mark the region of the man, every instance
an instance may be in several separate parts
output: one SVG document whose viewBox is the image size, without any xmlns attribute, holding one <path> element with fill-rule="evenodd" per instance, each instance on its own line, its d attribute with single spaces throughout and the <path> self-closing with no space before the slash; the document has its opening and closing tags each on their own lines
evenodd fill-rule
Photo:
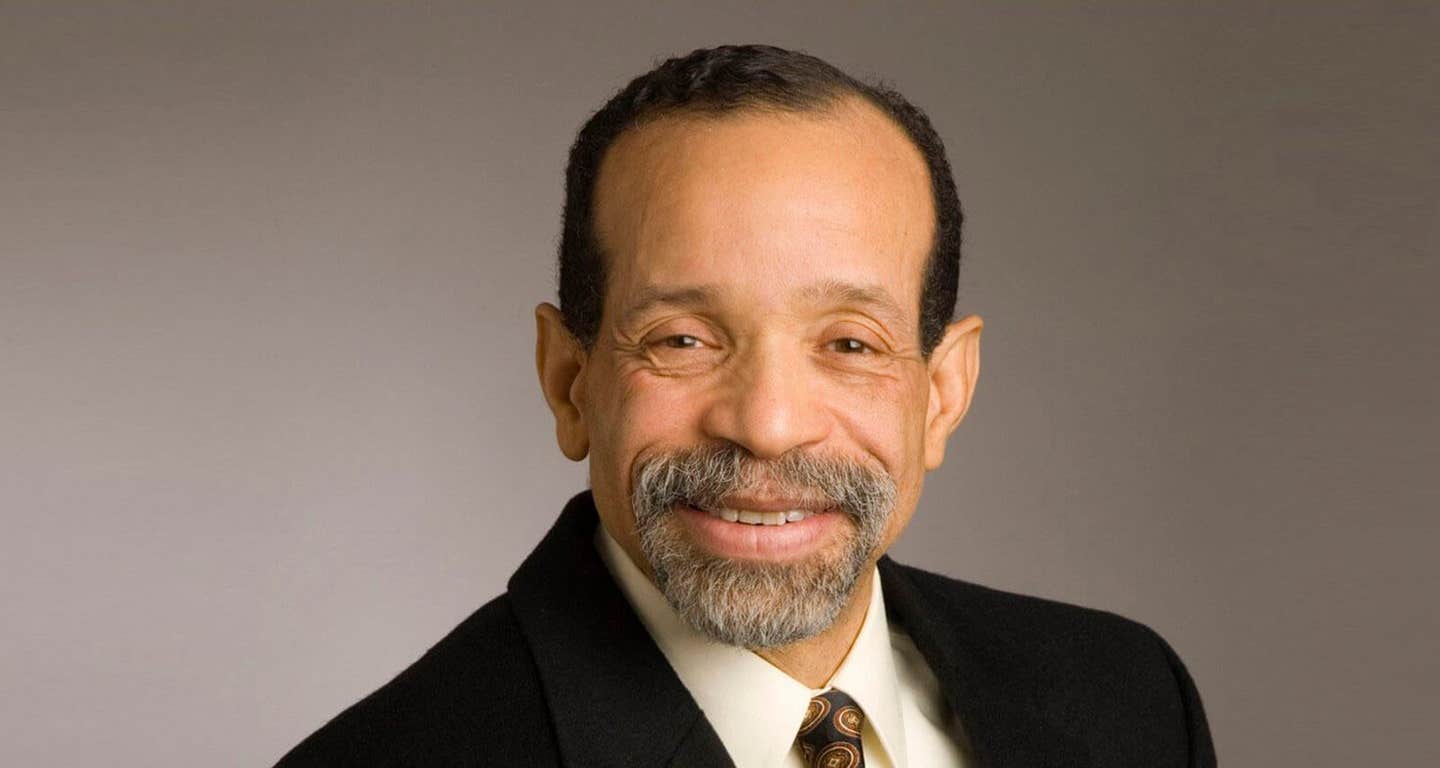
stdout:
<svg viewBox="0 0 1440 768">
<path fill-rule="evenodd" d="M 291 752 L 280 765 L 855 766 L 1208 766 L 1216 762 L 1199 696 L 1179 659 L 1155 632 L 1114 615 L 985 589 L 900 565 L 884 557 L 916 508 L 925 473 L 941 465 L 946 442 L 971 403 L 979 371 L 980 317 L 953 319 L 960 254 L 960 208 L 942 144 L 925 115 L 893 91 L 860 83 L 814 57 L 764 46 L 726 46 L 667 61 L 620 92 L 583 127 L 570 155 L 560 260 L 560 305 L 537 308 L 537 367 L 564 455 L 589 462 L 590 491 L 574 498 L 501 595 L 481 608 L 399 677 L 346 711 Z"/>
</svg>

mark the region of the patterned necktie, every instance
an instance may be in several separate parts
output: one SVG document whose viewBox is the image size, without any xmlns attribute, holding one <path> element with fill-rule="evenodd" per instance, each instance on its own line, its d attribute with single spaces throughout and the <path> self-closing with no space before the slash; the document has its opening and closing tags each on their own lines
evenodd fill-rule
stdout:
<svg viewBox="0 0 1440 768">
<path fill-rule="evenodd" d="M 797 737 L 807 768 L 863 768 L 864 762 L 861 735 L 864 716 L 858 705 L 845 693 L 836 688 L 811 698 Z"/>
</svg>

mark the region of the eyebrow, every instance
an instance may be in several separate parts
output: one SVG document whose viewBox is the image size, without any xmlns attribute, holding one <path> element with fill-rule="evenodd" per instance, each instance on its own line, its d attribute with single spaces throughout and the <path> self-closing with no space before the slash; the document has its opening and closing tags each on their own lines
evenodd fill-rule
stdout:
<svg viewBox="0 0 1440 768">
<path fill-rule="evenodd" d="M 629 324 L 658 306 L 673 306 L 685 308 L 692 308 L 713 303 L 717 293 L 713 288 L 706 286 L 667 288 L 655 286 L 646 286 L 638 291 L 634 301 L 624 312 L 621 319 L 623 324 Z"/>
<path fill-rule="evenodd" d="M 856 305 L 868 307 L 888 321 L 898 324 L 904 324 L 906 314 L 886 290 L 877 286 L 860 285 L 832 279 L 814 284 L 802 290 L 801 294 L 815 303 L 827 303 L 833 305 Z"/>
<path fill-rule="evenodd" d="M 813 284 L 798 291 L 798 295 L 810 302 L 817 304 L 863 306 L 873 311 L 885 320 L 902 326 L 907 316 L 887 291 L 877 286 L 860 285 L 830 278 Z M 707 306 L 716 302 L 719 292 L 715 287 L 707 285 L 674 287 L 652 286 L 642 287 L 637 293 L 634 302 L 622 314 L 622 323 L 629 324 L 657 307 L 664 306 L 691 308 Z"/>
</svg>

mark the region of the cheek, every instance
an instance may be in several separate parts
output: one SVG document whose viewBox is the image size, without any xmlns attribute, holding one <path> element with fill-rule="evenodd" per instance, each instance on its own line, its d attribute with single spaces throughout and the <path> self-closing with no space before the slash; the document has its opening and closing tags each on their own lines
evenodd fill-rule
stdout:
<svg viewBox="0 0 1440 768">
<path fill-rule="evenodd" d="M 640 373 L 613 370 L 597 378 L 589 391 L 586 418 L 590 429 L 591 451 L 588 471 L 591 487 L 601 517 L 610 532 L 639 564 L 639 547 L 634 528 L 633 511 L 630 506 L 631 471 L 636 462 L 656 447 L 670 447 L 686 444 L 694 417 L 685 408 L 693 408 L 697 398 L 685 396 L 673 382 Z"/>
<path fill-rule="evenodd" d="M 923 464 L 923 429 L 927 395 L 922 378 L 912 375 L 899 375 L 867 382 L 862 386 L 829 388 L 830 407 L 858 447 L 881 462 L 885 469 L 901 485 L 902 494 L 908 481 Z"/>
<path fill-rule="evenodd" d="M 622 378 L 616 411 L 623 413 L 624 424 L 620 428 L 639 434 L 667 434 L 688 429 L 696 423 L 701 403 L 704 399 L 704 390 L 685 380 L 658 376 L 648 372 L 638 372 Z"/>
<path fill-rule="evenodd" d="M 924 427 L 928 396 L 927 380 L 922 376 L 902 376 L 858 390 L 847 397 L 844 407 L 836 410 L 851 438 L 862 451 L 880 462 L 897 484 L 896 505 L 883 537 L 882 550 L 887 550 L 908 524 L 917 505 L 924 477 Z"/>
<path fill-rule="evenodd" d="M 649 450 L 659 447 L 671 448 L 694 443 L 702 398 L 678 381 L 640 371 L 620 374 L 614 378 L 613 390 L 603 399 L 603 435 L 596 441 L 604 444 L 610 471 L 622 475 L 626 484 L 633 464 Z"/>
</svg>

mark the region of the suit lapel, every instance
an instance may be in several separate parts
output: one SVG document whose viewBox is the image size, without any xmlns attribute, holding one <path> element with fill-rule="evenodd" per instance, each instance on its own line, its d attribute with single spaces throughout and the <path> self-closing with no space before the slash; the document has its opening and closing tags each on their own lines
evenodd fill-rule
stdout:
<svg viewBox="0 0 1440 768">
<path fill-rule="evenodd" d="M 631 608 L 594 548 L 593 538 L 598 520 L 588 491 L 571 499 L 552 529 L 511 578 L 507 593 L 536 662 L 564 765 L 590 768 L 657 767 L 734 768 L 722 743 Z M 1085 760 L 1086 747 L 1044 721 L 1034 670 L 1027 669 L 1010 653 L 1016 643 L 967 590 L 976 588 L 948 581 L 944 590 L 917 580 L 906 567 L 884 556 L 878 564 L 889 618 L 904 628 L 934 672 L 982 768 L 1074 765 Z"/>
<path fill-rule="evenodd" d="M 1011 653 L 1016 644 L 969 593 L 970 585 L 958 584 L 959 589 L 927 590 L 911 576 L 910 572 L 886 556 L 878 562 L 888 615 L 905 629 L 937 677 L 950 706 L 959 718 L 966 738 L 983 768 L 1084 765 L 1088 749 L 1042 719 L 1041 693 L 1034 680 L 1038 670 L 1029 669 Z"/>
<path fill-rule="evenodd" d="M 733 767 L 723 745 L 622 594 L 592 544 L 597 518 L 590 493 L 574 496 L 548 534 L 514 574 L 508 585 L 508 595 L 537 666 L 564 765 L 600 768 L 678 766 Z"/>
</svg>

